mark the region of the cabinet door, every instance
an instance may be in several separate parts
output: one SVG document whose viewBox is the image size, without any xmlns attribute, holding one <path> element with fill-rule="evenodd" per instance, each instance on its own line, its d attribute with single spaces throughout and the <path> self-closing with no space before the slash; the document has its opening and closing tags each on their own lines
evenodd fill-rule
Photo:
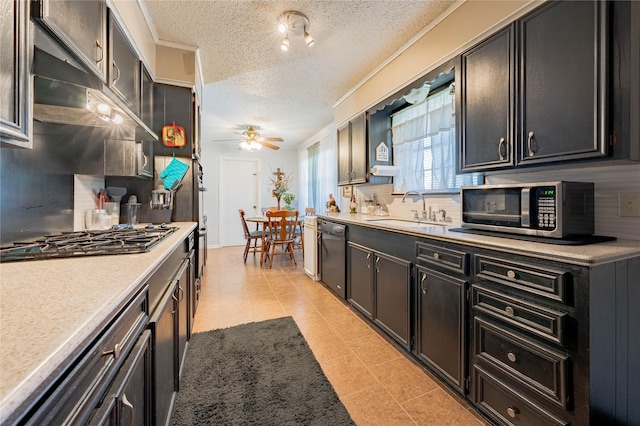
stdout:
<svg viewBox="0 0 640 426">
<path fill-rule="evenodd" d="M 464 383 L 466 359 L 465 338 L 464 326 L 466 317 L 464 303 L 465 281 L 448 276 L 422 267 L 418 267 L 417 286 L 418 297 L 417 306 L 417 315 L 418 319 L 417 328 L 416 351 L 419 358 L 439 373 L 441 377 L 459 390 L 464 394 Z"/>
<path fill-rule="evenodd" d="M 374 318 L 375 322 L 388 332 L 391 336 L 407 349 L 409 349 L 410 343 L 409 339 L 410 333 L 410 262 L 381 254 L 376 253 L 374 266 L 375 270 L 374 288 L 375 302 Z"/>
<path fill-rule="evenodd" d="M 141 62 L 141 81 L 140 85 L 141 89 L 141 97 L 140 116 L 143 122 L 149 129 L 153 129 L 153 103 L 154 99 L 153 94 L 153 80 L 150 74 Z"/>
<path fill-rule="evenodd" d="M 367 181 L 367 155 L 366 120 L 366 116 L 363 114 L 351 122 L 350 142 L 351 148 L 351 177 L 350 182 L 351 184 L 364 183 Z"/>
<path fill-rule="evenodd" d="M 466 171 L 499 169 L 513 165 L 514 159 L 513 149 L 515 132 L 513 119 L 514 107 L 514 27 L 510 26 L 470 50 L 462 55 L 461 88 L 460 104 L 461 118 L 459 135 L 461 170 Z"/>
<path fill-rule="evenodd" d="M 0 93 L 2 93 L 2 100 L 0 104 L 0 146 L 8 145 L 26 148 L 32 148 L 31 135 L 31 103 L 29 75 L 29 68 L 30 62 L 28 4 L 27 0 L 18 0 L 16 1 L 4 1 L 0 6 L 0 76 Z"/>
<path fill-rule="evenodd" d="M 93 426 L 100 425 L 151 425 L 151 349 L 150 342 L 152 333 L 148 330 L 142 334 L 109 390 L 106 397 L 89 424 Z"/>
<path fill-rule="evenodd" d="M 338 185 L 346 185 L 350 183 L 351 174 L 350 151 L 350 127 L 348 123 L 346 125 L 338 129 L 337 134 L 338 165 Z"/>
<path fill-rule="evenodd" d="M 541 163 L 563 160 L 603 156 L 607 154 L 606 133 L 606 94 L 607 70 L 606 46 L 607 40 L 606 17 L 606 3 L 595 1 L 566 1 L 550 3 L 520 21 L 521 43 L 520 65 L 521 69 L 520 107 L 521 125 L 519 163 Z"/>
<path fill-rule="evenodd" d="M 177 354 L 175 368 L 176 385 L 174 390 L 179 391 L 180 376 L 186 353 L 188 336 L 189 317 L 188 300 L 187 294 L 189 282 L 188 272 L 190 271 L 189 266 L 189 260 L 187 257 L 183 262 L 176 276 L 177 285 L 173 297 L 178 308 L 177 317 Z"/>
<path fill-rule="evenodd" d="M 175 281 L 166 292 L 156 309 L 150 321 L 153 343 L 152 347 L 153 359 L 153 388 L 155 413 L 153 424 L 162 425 L 166 424 L 172 407 L 173 396 L 176 386 L 175 368 L 176 362 L 176 320 L 177 306 L 173 297 L 176 291 Z"/>
<path fill-rule="evenodd" d="M 373 270 L 374 256 L 372 251 L 354 244 L 348 243 L 349 272 L 347 288 L 349 302 L 366 316 L 371 319 L 373 310 Z"/>
<path fill-rule="evenodd" d="M 135 51 L 129 42 L 124 32 L 119 25 L 114 15 L 110 12 L 109 17 L 109 48 L 110 56 L 109 79 L 109 85 L 127 106 L 135 113 L 140 116 L 140 86 L 141 82 L 140 69 L 141 63 Z"/>
<path fill-rule="evenodd" d="M 106 41 L 107 37 L 106 24 L 106 6 L 104 0 L 88 0 L 84 1 L 70 0 L 40 0 L 32 2 L 32 13 L 35 19 L 39 20 L 43 25 L 67 46 L 71 49 L 78 59 L 104 81 L 106 81 Z"/>
</svg>

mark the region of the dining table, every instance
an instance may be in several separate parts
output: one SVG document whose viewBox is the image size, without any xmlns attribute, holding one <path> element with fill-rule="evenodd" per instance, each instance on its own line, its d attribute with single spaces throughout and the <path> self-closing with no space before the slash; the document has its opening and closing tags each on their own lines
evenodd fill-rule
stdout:
<svg viewBox="0 0 640 426">
<path fill-rule="evenodd" d="M 266 216 L 252 216 L 244 218 L 248 222 L 256 223 L 258 226 L 262 225 L 261 248 L 260 261 L 260 265 L 262 265 L 264 261 L 264 249 L 266 240 L 266 236 L 268 228 L 268 224 L 269 220 Z M 296 224 L 300 229 L 300 235 L 302 236 L 304 221 L 304 216 L 297 218 Z"/>
</svg>

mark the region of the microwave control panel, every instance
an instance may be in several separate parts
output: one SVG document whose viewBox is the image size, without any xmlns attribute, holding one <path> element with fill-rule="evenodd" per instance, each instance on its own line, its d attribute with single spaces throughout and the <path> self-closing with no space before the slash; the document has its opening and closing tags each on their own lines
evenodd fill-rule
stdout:
<svg viewBox="0 0 640 426">
<path fill-rule="evenodd" d="M 537 228 L 547 230 L 556 228 L 556 187 L 539 187 L 535 189 L 535 206 L 538 214 L 533 215 L 537 224 Z"/>
</svg>

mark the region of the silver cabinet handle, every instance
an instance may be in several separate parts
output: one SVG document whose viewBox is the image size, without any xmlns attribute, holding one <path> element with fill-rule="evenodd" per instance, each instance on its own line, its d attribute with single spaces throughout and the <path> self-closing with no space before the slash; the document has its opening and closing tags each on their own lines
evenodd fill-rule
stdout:
<svg viewBox="0 0 640 426">
<path fill-rule="evenodd" d="M 527 144 L 528 152 L 529 156 L 532 157 L 536 154 L 535 153 L 532 148 L 532 141 L 534 136 L 534 132 L 532 131 L 531 130 L 528 134 Z"/>
<path fill-rule="evenodd" d="M 376 272 L 380 272 L 380 268 L 379 265 L 381 258 L 378 256 L 376 256 Z"/>
<path fill-rule="evenodd" d="M 345 174 L 347 182 L 348 181 L 350 181 L 350 173 L 348 170 Z"/>
<path fill-rule="evenodd" d="M 439 253 L 435 252 L 433 255 L 434 259 L 439 260 L 440 258 L 440 257 Z"/>
<path fill-rule="evenodd" d="M 120 77 L 120 70 L 114 60 L 112 63 L 113 69 L 117 71 L 117 77 L 114 79 L 112 79 L 112 84 L 116 84 Z"/>
<path fill-rule="evenodd" d="M 130 423 L 129 421 L 130 426 L 135 426 L 135 408 L 131 402 L 127 399 L 126 394 L 123 394 L 121 401 L 122 401 L 123 406 L 127 408 L 129 410 L 130 414 Z"/>
<path fill-rule="evenodd" d="M 507 355 L 507 357 L 511 362 L 515 362 L 517 361 L 517 357 L 513 352 L 509 352 Z"/>
<path fill-rule="evenodd" d="M 505 309 L 506 314 L 510 317 L 514 317 L 515 316 L 515 312 L 513 308 L 509 306 L 508 305 Z"/>
<path fill-rule="evenodd" d="M 103 356 L 112 355 L 114 356 L 114 359 L 117 359 L 120 355 L 122 349 L 120 344 L 118 343 L 116 343 L 113 349 L 108 351 L 103 351 Z"/>
<path fill-rule="evenodd" d="M 99 55 L 96 60 L 96 63 L 101 63 L 104 58 L 104 50 L 98 40 L 96 40 L 97 53 L 99 54 Z"/>
<path fill-rule="evenodd" d="M 350 172 L 350 181 L 355 179 L 356 174 L 355 170 L 352 170 L 351 174 Z"/>
<path fill-rule="evenodd" d="M 370 266 L 370 261 L 371 253 L 368 253 L 366 258 L 367 268 L 370 269 L 371 265 Z"/>
<path fill-rule="evenodd" d="M 505 159 L 507 152 L 505 149 L 505 155 L 502 154 L 502 147 L 505 146 L 506 148 L 506 141 L 504 137 L 500 139 L 498 147 L 499 155 L 500 160 L 505 160 Z"/>
<path fill-rule="evenodd" d="M 514 279 L 516 278 L 516 273 L 512 270 L 508 270 L 506 274 L 509 278 Z"/>
<path fill-rule="evenodd" d="M 427 291 L 424 285 L 427 277 L 426 273 L 423 273 L 422 276 L 421 280 L 420 287 L 422 291 L 422 293 L 426 295 Z"/>
<path fill-rule="evenodd" d="M 508 407 L 507 409 L 507 413 L 511 418 L 515 418 L 519 412 L 517 408 L 515 407 Z"/>
</svg>

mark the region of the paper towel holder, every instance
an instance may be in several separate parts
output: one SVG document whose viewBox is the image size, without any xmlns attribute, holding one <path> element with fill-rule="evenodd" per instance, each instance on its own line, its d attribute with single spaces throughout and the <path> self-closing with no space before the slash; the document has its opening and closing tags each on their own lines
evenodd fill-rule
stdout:
<svg viewBox="0 0 640 426">
<path fill-rule="evenodd" d="M 372 175 L 377 176 L 389 176 L 393 177 L 398 175 L 400 170 L 398 166 L 376 165 L 378 166 L 375 166 L 371 167 L 370 172 Z"/>
</svg>

